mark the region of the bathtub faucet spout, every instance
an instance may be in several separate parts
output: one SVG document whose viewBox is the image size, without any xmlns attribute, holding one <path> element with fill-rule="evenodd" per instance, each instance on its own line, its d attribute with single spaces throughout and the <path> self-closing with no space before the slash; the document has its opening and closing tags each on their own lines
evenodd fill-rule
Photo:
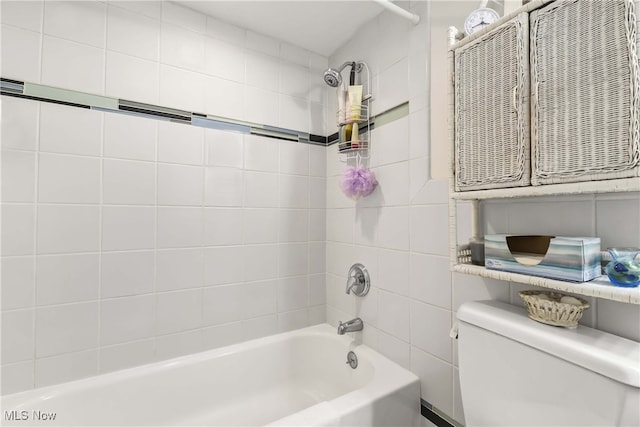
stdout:
<svg viewBox="0 0 640 427">
<path fill-rule="evenodd" d="M 347 332 L 352 332 L 359 331 L 363 330 L 363 322 L 360 318 L 356 318 L 343 323 L 340 321 L 336 332 L 340 335 L 344 335 Z"/>
</svg>

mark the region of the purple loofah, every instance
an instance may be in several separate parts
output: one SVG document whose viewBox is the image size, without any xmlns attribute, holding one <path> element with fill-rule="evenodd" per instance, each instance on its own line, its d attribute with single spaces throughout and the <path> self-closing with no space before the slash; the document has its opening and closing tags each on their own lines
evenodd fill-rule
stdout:
<svg viewBox="0 0 640 427">
<path fill-rule="evenodd" d="M 347 166 L 343 173 L 341 183 L 341 188 L 344 194 L 353 199 L 356 200 L 363 196 L 366 196 L 372 193 L 377 185 L 377 181 L 375 177 L 374 173 L 363 167 L 359 167 Z"/>
</svg>

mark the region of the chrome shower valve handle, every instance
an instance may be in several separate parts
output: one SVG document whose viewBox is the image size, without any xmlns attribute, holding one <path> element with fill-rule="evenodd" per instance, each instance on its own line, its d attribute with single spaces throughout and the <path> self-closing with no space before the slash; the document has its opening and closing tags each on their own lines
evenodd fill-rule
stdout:
<svg viewBox="0 0 640 427">
<path fill-rule="evenodd" d="M 367 294 L 369 290 L 370 286 L 370 279 L 369 274 L 366 268 L 361 263 L 356 263 L 351 267 L 349 271 L 348 276 L 346 287 L 346 293 L 350 295 L 351 291 L 357 296 L 363 296 Z"/>
</svg>

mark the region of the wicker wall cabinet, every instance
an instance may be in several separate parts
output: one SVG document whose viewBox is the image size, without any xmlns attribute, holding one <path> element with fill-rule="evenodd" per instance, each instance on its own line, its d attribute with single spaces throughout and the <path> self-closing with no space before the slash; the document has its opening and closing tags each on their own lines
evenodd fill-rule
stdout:
<svg viewBox="0 0 640 427">
<path fill-rule="evenodd" d="M 636 16 L 635 3 L 630 0 L 559 0 L 530 13 L 531 80 L 532 84 L 531 108 L 532 156 L 532 184 L 536 185 L 632 177 L 640 176 L 640 72 L 638 68 Z"/>
<path fill-rule="evenodd" d="M 457 191 L 526 186 L 530 184 L 529 80 L 528 14 L 522 13 L 470 43 L 454 50 L 455 66 L 454 92 L 455 100 L 455 183 Z"/>
<path fill-rule="evenodd" d="M 640 0 L 533 0 L 519 9 L 460 41 L 454 28 L 450 29 L 449 65 L 451 78 L 449 101 L 449 133 L 451 161 L 449 191 L 450 263 L 452 271 L 640 305 L 640 288 L 613 287 L 606 276 L 584 283 L 573 283 L 494 270 L 470 264 L 469 245 L 458 244 L 457 227 L 458 201 L 470 201 L 472 208 L 472 236 L 483 235 L 479 204 L 485 199 L 625 192 L 640 192 L 640 75 L 637 50 L 639 33 L 636 13 L 640 13 Z"/>
</svg>

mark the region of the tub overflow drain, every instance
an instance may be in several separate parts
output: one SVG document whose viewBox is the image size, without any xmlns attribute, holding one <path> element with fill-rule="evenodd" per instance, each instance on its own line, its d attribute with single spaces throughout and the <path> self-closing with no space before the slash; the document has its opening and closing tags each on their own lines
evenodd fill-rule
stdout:
<svg viewBox="0 0 640 427">
<path fill-rule="evenodd" d="M 358 365 L 358 360 L 356 355 L 353 351 L 349 351 L 347 355 L 347 360 L 346 364 L 349 364 L 352 369 L 356 369 Z"/>
</svg>

